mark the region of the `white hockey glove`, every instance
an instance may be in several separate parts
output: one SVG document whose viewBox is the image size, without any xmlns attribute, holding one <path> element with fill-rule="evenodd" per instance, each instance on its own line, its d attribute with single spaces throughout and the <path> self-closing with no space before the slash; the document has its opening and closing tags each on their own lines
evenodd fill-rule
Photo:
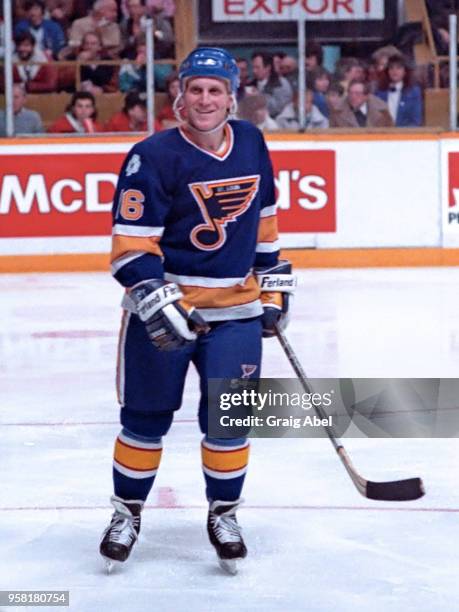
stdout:
<svg viewBox="0 0 459 612">
<path fill-rule="evenodd" d="M 206 333 L 211 329 L 195 308 L 182 299 L 183 293 L 175 283 L 168 283 L 162 280 L 152 279 L 138 283 L 131 288 L 129 295 L 135 305 L 138 316 L 144 322 L 148 334 L 153 344 L 158 350 L 169 351 L 179 349 L 196 340 L 198 334 Z"/>
<path fill-rule="evenodd" d="M 281 329 L 285 329 L 288 323 L 288 316 L 290 303 L 296 288 L 296 277 L 291 274 L 292 268 L 291 263 L 286 260 L 280 260 L 276 266 L 267 269 L 255 268 L 255 272 L 261 292 L 260 298 L 263 308 L 262 322 L 263 328 L 263 337 L 271 337 L 275 335 L 275 325 L 277 324 Z"/>
</svg>

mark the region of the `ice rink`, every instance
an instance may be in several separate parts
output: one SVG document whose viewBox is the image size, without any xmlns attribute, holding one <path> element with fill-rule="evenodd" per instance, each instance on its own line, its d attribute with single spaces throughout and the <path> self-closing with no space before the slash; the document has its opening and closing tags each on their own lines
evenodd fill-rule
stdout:
<svg viewBox="0 0 459 612">
<path fill-rule="evenodd" d="M 193 372 L 189 379 L 184 403 L 166 440 L 161 468 L 143 517 L 141 536 L 129 562 L 107 576 L 98 553 L 100 535 L 110 518 L 112 444 L 119 430 L 114 375 L 122 289 L 105 273 L 79 274 L 0 275 L 0 422 L 2 426 L 0 466 L 0 590 L 70 589 L 70 609 L 76 612 L 213 611 L 439 612 L 459 610 L 459 464 L 457 440 L 345 440 L 346 447 L 360 473 L 374 481 L 422 475 L 428 491 L 423 499 L 403 504 L 375 502 L 359 497 L 328 440 L 254 439 L 244 494 L 246 502 L 238 513 L 250 555 L 235 578 L 221 573 L 205 532 L 206 509 L 199 451 L 200 436 L 195 417 L 198 398 L 197 380 Z M 457 377 L 459 372 L 459 269 L 446 268 L 302 271 L 288 335 L 310 377 Z M 292 377 L 291 368 L 275 339 L 264 341 L 264 377 Z"/>
</svg>

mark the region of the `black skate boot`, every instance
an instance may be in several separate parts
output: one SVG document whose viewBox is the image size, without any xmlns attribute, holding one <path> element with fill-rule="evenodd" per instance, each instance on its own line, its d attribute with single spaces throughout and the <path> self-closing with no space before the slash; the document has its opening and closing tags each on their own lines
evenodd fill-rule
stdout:
<svg viewBox="0 0 459 612">
<path fill-rule="evenodd" d="M 103 533 L 100 548 L 100 554 L 105 558 L 108 572 L 113 568 L 114 562 L 124 562 L 129 556 L 140 531 L 141 518 L 140 514 L 144 503 L 142 500 L 124 500 L 116 496 L 112 496 L 110 500 L 115 509 L 110 524 Z"/>
<path fill-rule="evenodd" d="M 207 524 L 207 528 L 210 541 L 216 550 L 220 566 L 226 571 L 231 574 L 237 574 L 237 562 L 247 556 L 247 550 L 241 535 L 241 528 L 237 522 L 236 511 L 242 500 L 230 501 L 232 502 L 216 500 L 210 503 Z"/>
</svg>

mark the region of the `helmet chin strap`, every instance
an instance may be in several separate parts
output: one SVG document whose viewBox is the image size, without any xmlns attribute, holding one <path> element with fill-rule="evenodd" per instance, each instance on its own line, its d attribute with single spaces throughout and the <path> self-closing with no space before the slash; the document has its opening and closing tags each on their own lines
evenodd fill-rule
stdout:
<svg viewBox="0 0 459 612">
<path fill-rule="evenodd" d="M 225 126 L 229 118 L 229 112 L 227 116 L 227 117 L 215 127 L 207 130 L 201 129 L 193 125 L 188 121 L 186 121 L 186 124 L 189 129 L 194 132 L 202 134 L 211 134 L 218 131 L 219 130 Z"/>
</svg>

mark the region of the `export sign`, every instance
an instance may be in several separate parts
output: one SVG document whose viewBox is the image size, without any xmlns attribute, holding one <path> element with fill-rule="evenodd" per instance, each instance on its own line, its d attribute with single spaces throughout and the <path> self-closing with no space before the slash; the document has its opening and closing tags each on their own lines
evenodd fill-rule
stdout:
<svg viewBox="0 0 459 612">
<path fill-rule="evenodd" d="M 384 4 L 382 0 L 212 0 L 212 17 L 214 22 L 247 21 L 287 21 L 310 20 L 314 21 L 327 20 L 384 20 Z"/>
<path fill-rule="evenodd" d="M 69 144 L 68 152 L 57 154 L 50 153 L 45 144 L 43 153 L 1 155 L 0 168 L 0 238 L 17 238 L 89 236 L 109 236 L 111 232 L 111 210 L 118 173 L 126 153 L 91 152 L 91 145 L 87 147 L 87 153 L 72 152 Z M 333 232 L 336 228 L 335 197 L 335 151 L 287 151 L 277 150 L 270 153 L 273 160 L 279 215 L 279 228 L 281 232 Z"/>
</svg>

